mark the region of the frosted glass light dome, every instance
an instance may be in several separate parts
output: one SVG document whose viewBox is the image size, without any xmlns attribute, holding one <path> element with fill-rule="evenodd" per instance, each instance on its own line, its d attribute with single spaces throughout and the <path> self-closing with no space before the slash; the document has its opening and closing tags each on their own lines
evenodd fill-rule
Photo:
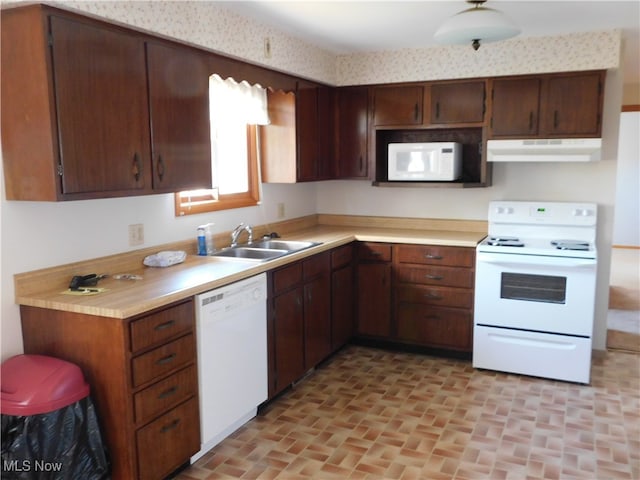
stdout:
<svg viewBox="0 0 640 480">
<path fill-rule="evenodd" d="M 493 42 L 510 38 L 519 34 L 521 30 L 511 19 L 501 12 L 487 7 L 480 6 L 483 2 L 477 1 L 475 6 L 458 13 L 444 22 L 434 34 L 434 39 L 440 44 L 471 44 L 477 50 L 482 42 Z"/>
</svg>

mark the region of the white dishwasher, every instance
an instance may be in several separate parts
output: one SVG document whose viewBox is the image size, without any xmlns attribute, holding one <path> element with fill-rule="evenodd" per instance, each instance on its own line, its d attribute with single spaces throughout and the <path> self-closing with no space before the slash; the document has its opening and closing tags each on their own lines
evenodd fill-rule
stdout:
<svg viewBox="0 0 640 480">
<path fill-rule="evenodd" d="M 266 274 L 264 273 L 196 296 L 196 312 L 200 406 L 201 450 L 190 459 L 192 463 L 257 414 L 258 405 L 266 400 L 268 395 L 267 338 L 267 289 Z"/>
</svg>

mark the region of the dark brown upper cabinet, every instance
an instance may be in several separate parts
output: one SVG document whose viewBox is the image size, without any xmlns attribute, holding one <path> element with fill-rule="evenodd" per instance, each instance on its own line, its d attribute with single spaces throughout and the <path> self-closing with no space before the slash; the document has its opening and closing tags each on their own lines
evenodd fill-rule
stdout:
<svg viewBox="0 0 640 480">
<path fill-rule="evenodd" d="M 297 88 L 296 101 L 297 171 L 297 181 L 314 181 L 333 178 L 335 175 L 334 168 L 333 134 L 333 120 L 334 116 L 333 109 L 333 89 L 329 87 L 315 86 Z"/>
<path fill-rule="evenodd" d="M 260 127 L 262 177 L 264 183 L 289 183 L 324 180 L 335 177 L 334 145 L 333 141 L 334 127 L 334 90 L 328 86 L 306 85 L 295 92 L 268 91 L 268 104 L 270 124 Z"/>
<path fill-rule="evenodd" d="M 484 122 L 485 102 L 485 80 L 477 80 L 466 82 L 457 82 L 435 83 L 431 84 L 427 87 L 430 91 L 430 124 L 481 124 Z"/>
<path fill-rule="evenodd" d="M 423 110 L 424 86 L 378 86 L 373 89 L 373 122 L 374 126 L 384 126 L 419 125 L 423 123 Z"/>
<path fill-rule="evenodd" d="M 59 145 L 59 170 L 62 194 L 95 194 L 131 190 L 139 190 L 150 187 L 149 117 L 148 110 L 144 43 L 135 36 L 52 15 L 49 19 L 51 31 L 53 74 Z"/>
<path fill-rule="evenodd" d="M 491 80 L 492 102 L 492 118 L 490 124 L 490 130 L 494 137 L 527 136 L 534 136 L 538 134 L 539 105 L 542 80 L 537 77 L 526 78 L 496 79 Z"/>
<path fill-rule="evenodd" d="M 197 100 L 180 98 L 181 91 L 168 89 L 165 66 L 159 64 L 164 53 L 154 46 L 149 50 L 152 79 L 148 76 L 145 37 L 134 31 L 43 5 L 2 10 L 2 88 L 1 93 L 3 153 L 7 200 L 70 200 L 147 194 L 189 187 L 210 187 L 210 158 L 200 154 L 197 161 L 189 149 L 181 152 L 181 146 L 195 139 L 195 132 L 202 132 L 202 111 L 208 108 L 208 97 L 199 96 Z M 206 149 L 203 135 L 193 149 Z M 148 80 L 155 95 L 149 98 Z M 157 118 L 150 117 L 150 99 L 152 111 L 158 114 Z M 152 149 L 160 155 L 152 162 Z M 208 82 L 206 71 L 200 82 Z M 191 130 L 188 139 L 183 133 Z"/>
<path fill-rule="evenodd" d="M 604 72 L 597 72 L 548 76 L 546 80 L 541 107 L 541 131 L 542 135 L 556 136 L 599 137 L 601 133 L 601 125 L 604 85 Z"/>
<path fill-rule="evenodd" d="M 501 78 L 491 79 L 492 109 L 489 133 L 489 138 L 537 138 L 560 137 L 599 137 L 601 133 L 601 124 L 604 86 L 604 71 L 590 71 L 574 73 Z"/>
<path fill-rule="evenodd" d="M 154 191 L 163 191 L 172 192 L 203 187 L 203 179 L 211 179 L 211 143 L 209 97 L 209 58 L 203 53 L 180 46 L 147 42 L 147 56 L 149 80 L 149 96 L 152 143 L 152 165 L 153 179 L 152 183 Z"/>
<path fill-rule="evenodd" d="M 336 119 L 335 123 L 336 155 L 336 178 L 368 178 L 368 87 L 346 87 L 337 89 L 336 94 Z"/>
</svg>

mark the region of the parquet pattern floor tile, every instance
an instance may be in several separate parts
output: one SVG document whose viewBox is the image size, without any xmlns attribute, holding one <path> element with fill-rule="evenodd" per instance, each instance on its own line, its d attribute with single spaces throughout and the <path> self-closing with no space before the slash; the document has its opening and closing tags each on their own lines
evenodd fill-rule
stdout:
<svg viewBox="0 0 640 480">
<path fill-rule="evenodd" d="M 621 352 L 610 352 L 594 357 L 590 386 L 473 369 L 470 362 L 415 354 L 393 352 L 349 345 L 324 365 L 270 405 L 257 417 L 242 427 L 177 477 L 182 480 L 243 479 L 427 479 L 431 480 L 522 479 L 640 479 L 640 355 Z"/>
</svg>

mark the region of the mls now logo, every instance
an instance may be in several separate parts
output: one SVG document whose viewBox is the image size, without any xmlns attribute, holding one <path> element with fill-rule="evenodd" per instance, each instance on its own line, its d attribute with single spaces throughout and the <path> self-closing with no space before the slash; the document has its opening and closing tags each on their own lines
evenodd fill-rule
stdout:
<svg viewBox="0 0 640 480">
<path fill-rule="evenodd" d="M 62 462 L 49 462 L 41 460 L 25 460 L 21 461 L 17 460 L 3 460 L 3 471 L 8 472 L 58 472 L 62 470 Z"/>
</svg>

